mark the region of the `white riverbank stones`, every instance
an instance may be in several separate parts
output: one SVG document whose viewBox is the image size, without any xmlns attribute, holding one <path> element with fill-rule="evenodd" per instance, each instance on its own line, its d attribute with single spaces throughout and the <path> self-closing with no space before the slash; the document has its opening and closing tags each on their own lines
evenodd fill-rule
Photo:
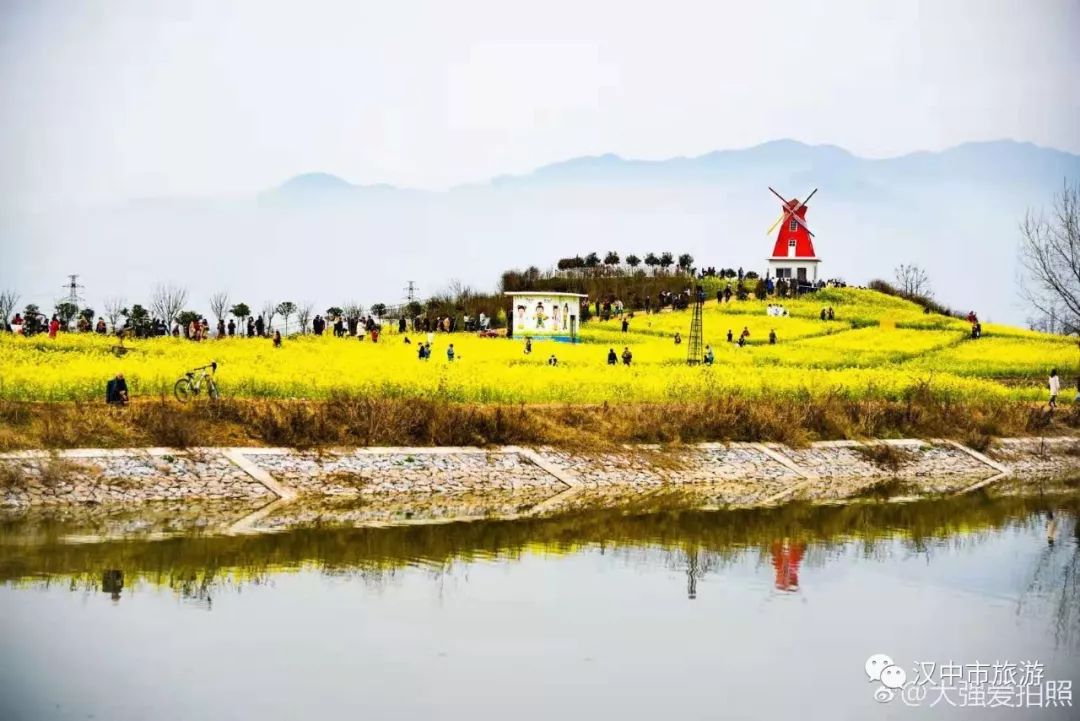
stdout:
<svg viewBox="0 0 1080 721">
<path fill-rule="evenodd" d="M 565 489 L 565 484 L 518 453 L 477 451 L 445 452 L 416 451 L 378 453 L 366 448 L 353 451 L 298 454 L 294 453 L 256 454 L 248 458 L 279 481 L 303 494 L 346 496 L 401 493 L 440 494 L 487 491 L 543 490 L 552 493 Z"/>
<path fill-rule="evenodd" d="M 781 498 L 833 499 L 854 496 L 873 486 L 899 479 L 907 492 L 923 494 L 956 492 L 1008 470 L 1012 479 L 1080 477 L 1080 440 L 1073 438 L 999 440 L 985 455 L 942 441 L 824 442 L 797 449 L 771 444 L 706 444 L 673 448 L 635 447 L 617 452 L 590 454 L 551 449 L 344 449 L 314 453 L 281 449 L 97 450 L 0 454 L 0 507 L 60 507 L 81 504 L 130 504 L 148 501 L 247 499 L 268 503 L 276 498 L 273 481 L 305 498 L 376 499 L 386 508 L 370 515 L 407 519 L 412 514 L 439 516 L 432 504 L 445 506 L 447 517 L 478 517 L 495 507 L 505 516 L 569 492 L 618 497 L 678 490 L 709 506 L 742 506 L 773 502 Z M 398 497 L 403 503 L 386 503 Z"/>
<path fill-rule="evenodd" d="M 155 454 L 135 450 L 127 453 L 109 453 L 97 456 L 90 452 L 46 455 L 42 457 L 0 457 L 0 505 L 11 506 L 124 503 L 192 498 L 213 499 L 265 497 L 273 495 L 268 489 L 218 452 L 196 451 Z"/>
</svg>

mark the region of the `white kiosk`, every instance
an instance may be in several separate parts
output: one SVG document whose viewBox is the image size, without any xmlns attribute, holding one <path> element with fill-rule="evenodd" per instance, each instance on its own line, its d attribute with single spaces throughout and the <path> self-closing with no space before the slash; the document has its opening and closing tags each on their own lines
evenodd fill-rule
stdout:
<svg viewBox="0 0 1080 721">
<path fill-rule="evenodd" d="M 508 313 L 508 336 L 546 338 L 563 341 L 576 342 L 579 330 L 582 299 L 587 298 L 586 294 L 547 291 L 522 291 L 505 293 L 511 301 Z"/>
</svg>

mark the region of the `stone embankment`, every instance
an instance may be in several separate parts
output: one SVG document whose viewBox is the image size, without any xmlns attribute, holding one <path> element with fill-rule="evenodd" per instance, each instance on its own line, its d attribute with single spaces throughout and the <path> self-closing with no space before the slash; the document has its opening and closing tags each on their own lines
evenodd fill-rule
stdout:
<svg viewBox="0 0 1080 721">
<path fill-rule="evenodd" d="M 831 500 L 863 495 L 886 483 L 908 495 L 961 493 L 1006 481 L 1021 483 L 1080 476 L 1080 438 L 1001 439 L 983 453 L 948 440 L 839 441 L 818 443 L 802 448 L 756 443 L 706 444 L 668 448 L 633 446 L 616 453 L 585 454 L 547 448 L 372 448 L 308 452 L 271 448 L 94 450 L 0 453 L 0 506 L 19 508 L 163 501 L 247 499 L 260 505 L 289 503 L 298 498 L 317 505 L 353 499 L 372 501 L 403 498 L 425 508 L 442 505 L 450 509 L 491 508 L 492 502 L 503 513 L 534 514 L 573 503 L 575 496 L 624 497 L 667 489 L 684 490 L 703 506 L 727 507 L 766 505 L 797 499 Z"/>
</svg>

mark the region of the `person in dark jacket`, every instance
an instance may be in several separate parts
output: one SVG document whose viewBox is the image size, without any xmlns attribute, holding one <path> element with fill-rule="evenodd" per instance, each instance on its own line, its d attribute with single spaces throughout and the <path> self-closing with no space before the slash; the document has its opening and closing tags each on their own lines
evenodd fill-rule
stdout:
<svg viewBox="0 0 1080 721">
<path fill-rule="evenodd" d="M 126 405 L 129 399 L 128 394 L 128 389 L 123 374 L 117 374 L 114 379 L 108 381 L 106 387 L 106 404 Z"/>
</svg>

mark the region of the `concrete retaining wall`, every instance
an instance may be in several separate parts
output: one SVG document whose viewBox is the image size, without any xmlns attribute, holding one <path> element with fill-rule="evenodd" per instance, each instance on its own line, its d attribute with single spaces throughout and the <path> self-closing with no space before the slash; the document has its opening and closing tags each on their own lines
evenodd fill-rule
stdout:
<svg viewBox="0 0 1080 721">
<path fill-rule="evenodd" d="M 476 495 L 495 494 L 505 506 L 547 507 L 581 491 L 645 492 L 668 487 L 691 489 L 713 506 L 756 505 L 794 498 L 828 499 L 850 497 L 886 480 L 900 479 L 915 493 L 955 493 L 982 487 L 1006 478 L 1030 479 L 1080 475 L 1080 438 L 1003 439 L 983 454 L 950 441 L 824 442 L 797 449 L 773 444 L 704 444 L 676 448 L 628 447 L 623 452 L 590 455 L 545 448 L 366 448 L 306 453 L 288 449 L 242 448 L 83 450 L 0 454 L 0 505 L 10 507 L 172 501 L 192 498 L 289 500 L 295 497 L 456 497 L 468 506 Z"/>
</svg>

